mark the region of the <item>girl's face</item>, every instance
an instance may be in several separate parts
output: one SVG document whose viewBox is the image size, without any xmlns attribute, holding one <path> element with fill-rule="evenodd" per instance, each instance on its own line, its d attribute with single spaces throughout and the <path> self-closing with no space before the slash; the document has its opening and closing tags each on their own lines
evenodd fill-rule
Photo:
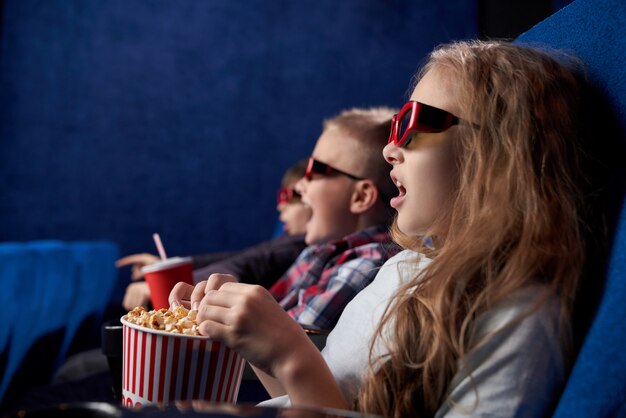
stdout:
<svg viewBox="0 0 626 418">
<path fill-rule="evenodd" d="M 311 209 L 299 199 L 288 202 L 281 203 L 276 207 L 280 214 L 280 219 L 283 223 L 285 232 L 290 235 L 303 234 L 306 232 L 306 224 L 311 216 Z"/>
<path fill-rule="evenodd" d="M 384 158 L 392 165 L 391 176 L 399 191 L 398 196 L 391 199 L 390 205 L 398 211 L 397 224 L 402 233 L 410 236 L 423 235 L 443 211 L 453 192 L 453 185 L 458 174 L 454 149 L 453 145 L 458 127 L 452 127 L 442 133 L 418 133 L 413 135 L 410 141 L 402 147 L 398 147 L 391 143 L 386 146 L 383 151 Z M 410 99 L 445 110 L 461 117 L 446 81 L 434 68 L 425 74 L 412 93 Z"/>
</svg>

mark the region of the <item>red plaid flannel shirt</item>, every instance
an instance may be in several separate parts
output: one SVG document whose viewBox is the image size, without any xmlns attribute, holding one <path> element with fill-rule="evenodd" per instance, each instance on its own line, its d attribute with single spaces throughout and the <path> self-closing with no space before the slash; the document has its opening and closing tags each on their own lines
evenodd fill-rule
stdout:
<svg viewBox="0 0 626 418">
<path fill-rule="evenodd" d="M 344 308 L 351 299 L 371 282 L 384 262 L 399 251 L 399 247 L 391 241 L 387 228 L 382 226 L 368 228 L 335 241 L 318 245 L 312 245 L 305 248 L 289 269 L 269 290 L 285 310 L 299 323 L 329 329 L 334 326 Z"/>
</svg>

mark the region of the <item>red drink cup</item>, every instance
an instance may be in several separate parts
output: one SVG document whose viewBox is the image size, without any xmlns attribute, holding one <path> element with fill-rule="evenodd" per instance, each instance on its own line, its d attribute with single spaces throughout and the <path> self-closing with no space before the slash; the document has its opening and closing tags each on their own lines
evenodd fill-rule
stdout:
<svg viewBox="0 0 626 418">
<path fill-rule="evenodd" d="M 153 404 L 167 404 L 179 400 L 202 400 L 216 402 L 235 403 L 237 398 L 244 368 L 244 360 L 239 354 L 222 343 L 203 336 L 194 336 L 170 333 L 141 326 L 126 321 L 124 316 L 121 320 L 123 327 L 123 358 L 122 401 L 124 406 L 131 407 Z"/>
<path fill-rule="evenodd" d="M 176 283 L 183 282 L 193 285 L 192 260 L 190 257 L 172 257 L 156 263 L 146 266 L 141 269 L 145 279 L 149 286 L 151 297 L 151 302 L 155 310 L 163 308 L 169 308 L 169 294 Z"/>
</svg>

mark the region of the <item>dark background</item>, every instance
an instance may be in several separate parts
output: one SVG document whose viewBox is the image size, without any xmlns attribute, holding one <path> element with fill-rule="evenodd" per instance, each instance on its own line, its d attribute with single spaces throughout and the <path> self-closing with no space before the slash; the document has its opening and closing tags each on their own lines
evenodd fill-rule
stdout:
<svg viewBox="0 0 626 418">
<path fill-rule="evenodd" d="M 4 0 L 1 5 L 0 104 L 0 241 L 104 239 L 118 243 L 121 254 L 154 250 L 151 234 L 159 231 L 169 256 L 241 248 L 271 237 L 276 228 L 275 193 L 283 171 L 294 161 L 308 155 L 321 129 L 321 121 L 350 106 L 403 105 L 412 76 L 427 52 L 438 43 L 467 38 L 513 38 L 568 3 L 544 1 L 452 0 L 437 2 L 424 0 L 192 1 L 183 2 L 136 0 L 83 1 Z M 114 298 L 120 299 L 125 284 L 122 280 Z"/>
</svg>

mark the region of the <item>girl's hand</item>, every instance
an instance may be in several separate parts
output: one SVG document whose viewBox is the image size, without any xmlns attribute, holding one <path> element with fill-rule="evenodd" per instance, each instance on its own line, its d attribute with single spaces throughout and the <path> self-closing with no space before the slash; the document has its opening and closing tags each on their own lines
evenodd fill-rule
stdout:
<svg viewBox="0 0 626 418">
<path fill-rule="evenodd" d="M 197 310 L 200 302 L 204 297 L 206 292 L 210 290 L 218 290 L 224 283 L 233 282 L 237 282 L 236 277 L 228 274 L 211 274 L 207 280 L 200 282 L 194 286 L 183 282 L 177 283 L 171 291 L 168 300 L 171 308 L 181 305 L 188 309 L 192 309 Z"/>
<path fill-rule="evenodd" d="M 290 317 L 267 290 L 260 286 L 229 282 L 221 285 L 218 290 L 207 290 L 199 304 L 197 319 L 200 333 L 225 342 L 230 347 L 237 351 L 253 365 L 272 376 L 278 377 L 295 361 L 302 361 L 302 357 L 297 354 L 302 352 L 302 348 L 309 349 L 312 344 L 299 324 Z"/>
<path fill-rule="evenodd" d="M 197 304 L 198 312 L 196 319 L 199 325 L 199 332 L 214 339 L 219 340 L 238 352 L 253 366 L 276 379 L 280 390 L 289 395 L 293 405 L 344 408 L 348 406 L 337 384 L 321 354 L 298 323 L 286 313 L 269 292 L 261 286 L 244 284 L 234 282 L 234 277 L 225 275 L 212 275 L 207 282 L 203 282 L 194 287 L 183 283 L 178 283 L 170 295 L 170 303 Z"/>
</svg>

